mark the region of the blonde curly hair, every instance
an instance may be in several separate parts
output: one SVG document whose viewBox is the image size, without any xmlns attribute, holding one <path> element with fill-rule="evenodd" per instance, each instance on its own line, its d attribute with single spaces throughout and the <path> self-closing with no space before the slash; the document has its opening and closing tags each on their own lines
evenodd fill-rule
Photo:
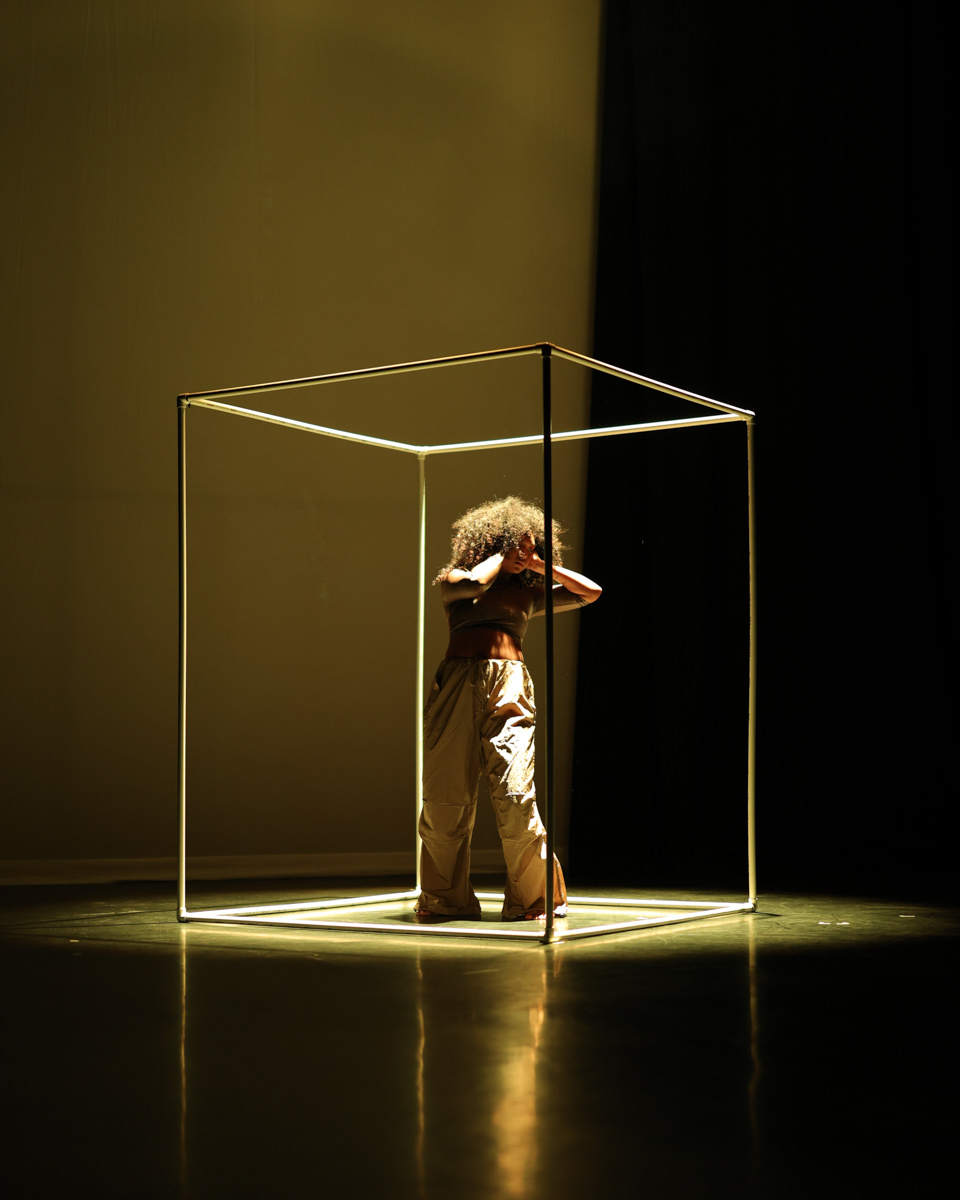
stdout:
<svg viewBox="0 0 960 1200">
<path fill-rule="evenodd" d="M 434 583 L 440 582 L 453 569 L 470 570 L 491 555 L 505 553 L 517 546 L 527 533 L 532 537 L 538 555 L 543 558 L 545 554 L 545 518 L 542 509 L 513 495 L 501 499 L 494 499 L 467 511 L 453 523 L 453 535 L 450 560 L 437 574 Z M 564 529 L 553 519 L 553 565 L 561 565 L 563 545 L 559 538 Z M 542 576 L 526 569 L 518 577 L 525 586 L 543 586 Z"/>
</svg>

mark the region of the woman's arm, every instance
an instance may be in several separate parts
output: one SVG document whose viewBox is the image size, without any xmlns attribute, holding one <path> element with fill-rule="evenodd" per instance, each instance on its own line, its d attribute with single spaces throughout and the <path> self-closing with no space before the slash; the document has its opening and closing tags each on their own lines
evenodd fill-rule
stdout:
<svg viewBox="0 0 960 1200">
<path fill-rule="evenodd" d="M 503 553 L 498 553 L 489 557 L 469 571 L 456 568 L 450 571 L 441 582 L 441 598 L 446 605 L 460 600 L 472 599 L 484 593 L 492 584 L 499 572 L 503 561 Z"/>
<path fill-rule="evenodd" d="M 597 600 L 602 594 L 602 588 L 597 584 L 586 577 L 568 569 L 562 566 L 554 565 L 551 572 L 553 581 L 560 584 L 568 591 L 579 598 L 583 604 L 590 604 Z M 534 553 L 526 564 L 529 569 L 541 575 L 546 575 L 546 565 L 537 553 Z"/>
</svg>

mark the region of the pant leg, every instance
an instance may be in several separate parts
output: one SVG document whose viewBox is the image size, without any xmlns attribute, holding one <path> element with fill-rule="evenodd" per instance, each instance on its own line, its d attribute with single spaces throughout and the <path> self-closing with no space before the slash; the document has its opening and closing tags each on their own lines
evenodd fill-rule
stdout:
<svg viewBox="0 0 960 1200">
<path fill-rule="evenodd" d="M 478 915 L 481 907 L 469 880 L 470 843 L 475 817 L 480 765 L 476 717 L 481 706 L 476 685 L 476 660 L 450 659 L 440 664 L 425 710 L 424 731 L 423 806 L 419 824 L 421 843 L 421 891 L 416 910 L 445 915 Z"/>
<path fill-rule="evenodd" d="M 546 831 L 536 806 L 534 776 L 535 744 L 535 710 L 533 686 L 528 670 L 522 662 L 498 661 L 491 664 L 494 669 L 480 723 L 480 753 L 489 784 L 507 869 L 507 880 L 502 916 L 507 919 L 544 913 L 546 909 Z M 554 911 L 561 915 L 566 911 L 566 889 L 559 861 L 554 857 Z"/>
</svg>

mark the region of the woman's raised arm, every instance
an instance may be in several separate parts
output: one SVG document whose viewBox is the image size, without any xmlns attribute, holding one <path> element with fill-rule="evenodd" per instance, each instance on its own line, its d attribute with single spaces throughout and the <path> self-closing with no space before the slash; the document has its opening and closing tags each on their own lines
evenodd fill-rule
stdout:
<svg viewBox="0 0 960 1200">
<path fill-rule="evenodd" d="M 590 604 L 597 600 L 602 594 L 602 588 L 597 584 L 588 578 L 562 566 L 554 565 L 550 573 L 554 582 L 560 584 L 569 592 L 576 596 L 584 604 Z M 546 575 L 546 565 L 538 554 L 534 553 L 526 565 L 530 569 L 539 574 Z"/>
<path fill-rule="evenodd" d="M 469 571 L 456 568 L 452 569 L 441 582 L 441 598 L 446 605 L 460 600 L 472 599 L 484 593 L 491 585 L 496 578 L 503 562 L 503 553 L 497 553 L 487 558 Z"/>
</svg>

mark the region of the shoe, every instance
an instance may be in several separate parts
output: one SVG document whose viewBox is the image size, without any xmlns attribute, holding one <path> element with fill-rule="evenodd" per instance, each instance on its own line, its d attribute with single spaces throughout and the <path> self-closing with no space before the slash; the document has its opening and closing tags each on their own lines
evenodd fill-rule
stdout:
<svg viewBox="0 0 960 1200">
<path fill-rule="evenodd" d="M 478 913 L 463 913 L 453 914 L 435 913 L 428 911 L 415 910 L 413 915 L 417 924 L 436 924 L 462 920 L 470 920 L 477 921 L 482 920 L 482 915 Z"/>
<path fill-rule="evenodd" d="M 543 912 L 534 912 L 530 913 L 525 913 L 514 916 L 510 916 L 502 915 L 502 921 L 507 922 L 517 922 L 522 921 L 545 920 L 547 915 Z M 555 919 L 567 917 L 566 904 L 561 909 L 555 910 L 554 915 Z"/>
</svg>

